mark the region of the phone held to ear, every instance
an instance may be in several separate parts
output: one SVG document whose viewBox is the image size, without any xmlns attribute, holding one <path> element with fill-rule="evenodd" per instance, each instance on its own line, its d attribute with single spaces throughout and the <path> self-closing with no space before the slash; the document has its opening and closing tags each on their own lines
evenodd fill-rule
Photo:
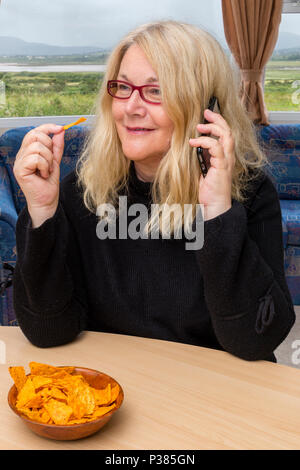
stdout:
<svg viewBox="0 0 300 470">
<path fill-rule="evenodd" d="M 210 166 L 210 159 L 211 157 L 209 152 L 208 149 L 206 149 L 201 147 L 197 147 L 197 154 L 200 166 L 201 171 L 204 178 L 206 176 Z M 209 103 L 207 110 L 208 109 L 216 113 L 221 113 L 220 110 L 217 98 L 213 96 L 210 100 Z M 209 123 L 205 118 L 204 120 L 204 124 L 209 124 Z M 214 138 L 214 136 L 210 134 L 210 137 Z"/>
</svg>

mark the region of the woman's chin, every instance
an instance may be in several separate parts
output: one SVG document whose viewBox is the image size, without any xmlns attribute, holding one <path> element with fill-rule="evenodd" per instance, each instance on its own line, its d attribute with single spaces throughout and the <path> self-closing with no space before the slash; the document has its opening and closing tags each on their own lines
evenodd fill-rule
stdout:
<svg viewBox="0 0 300 470">
<path fill-rule="evenodd" d="M 134 161 L 142 161 L 146 159 L 147 159 L 147 154 L 144 152 L 130 152 L 123 150 L 124 154 L 125 155 L 127 159 Z"/>
</svg>

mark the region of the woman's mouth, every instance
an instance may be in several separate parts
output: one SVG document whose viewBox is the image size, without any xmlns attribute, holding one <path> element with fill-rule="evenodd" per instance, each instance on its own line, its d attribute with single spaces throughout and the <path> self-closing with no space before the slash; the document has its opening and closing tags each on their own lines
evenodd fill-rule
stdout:
<svg viewBox="0 0 300 470">
<path fill-rule="evenodd" d="M 146 134 L 155 130 L 156 129 L 151 129 L 140 127 L 127 127 L 126 125 L 126 129 L 130 134 L 139 135 Z"/>
</svg>

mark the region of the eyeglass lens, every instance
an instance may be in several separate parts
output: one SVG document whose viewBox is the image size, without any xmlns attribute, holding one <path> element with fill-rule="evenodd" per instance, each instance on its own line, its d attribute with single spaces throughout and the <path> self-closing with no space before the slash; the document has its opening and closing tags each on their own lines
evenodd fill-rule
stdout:
<svg viewBox="0 0 300 470">
<path fill-rule="evenodd" d="M 109 88 L 112 95 L 117 98 L 128 98 L 132 95 L 133 88 L 128 84 L 117 82 L 112 81 Z M 160 88 L 157 86 L 148 85 L 143 87 L 140 91 L 142 98 L 155 103 L 160 103 L 161 99 Z"/>
</svg>

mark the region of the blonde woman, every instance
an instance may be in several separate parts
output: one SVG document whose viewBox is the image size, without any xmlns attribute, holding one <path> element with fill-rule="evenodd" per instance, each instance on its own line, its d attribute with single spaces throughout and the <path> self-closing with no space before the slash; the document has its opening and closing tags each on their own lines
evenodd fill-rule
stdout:
<svg viewBox="0 0 300 470">
<path fill-rule="evenodd" d="M 83 329 L 143 336 L 221 349 L 247 360 L 276 360 L 273 352 L 288 334 L 296 318 L 284 275 L 281 212 L 276 190 L 264 172 L 265 158 L 256 141 L 255 130 L 239 100 L 238 81 L 222 48 L 210 34 L 194 26 L 173 21 L 145 24 L 126 36 L 111 54 L 102 86 L 96 101 L 96 119 L 76 168 L 59 184 L 59 168 L 64 146 L 64 133 L 62 127 L 47 124 L 30 131 L 25 137 L 14 164 L 14 174 L 27 199 L 27 205 L 20 214 L 17 225 L 17 245 L 18 259 L 14 275 L 14 307 L 20 327 L 31 342 L 42 348 L 71 342 Z M 201 145 L 211 156 L 209 171 L 205 177 L 201 173 L 195 150 Z M 207 106 L 211 96 L 217 97 L 222 114 L 207 111 Z M 193 246 L 190 240 L 200 234 L 203 239 Z M 210 124 L 202 125 L 205 117 Z"/>
</svg>

